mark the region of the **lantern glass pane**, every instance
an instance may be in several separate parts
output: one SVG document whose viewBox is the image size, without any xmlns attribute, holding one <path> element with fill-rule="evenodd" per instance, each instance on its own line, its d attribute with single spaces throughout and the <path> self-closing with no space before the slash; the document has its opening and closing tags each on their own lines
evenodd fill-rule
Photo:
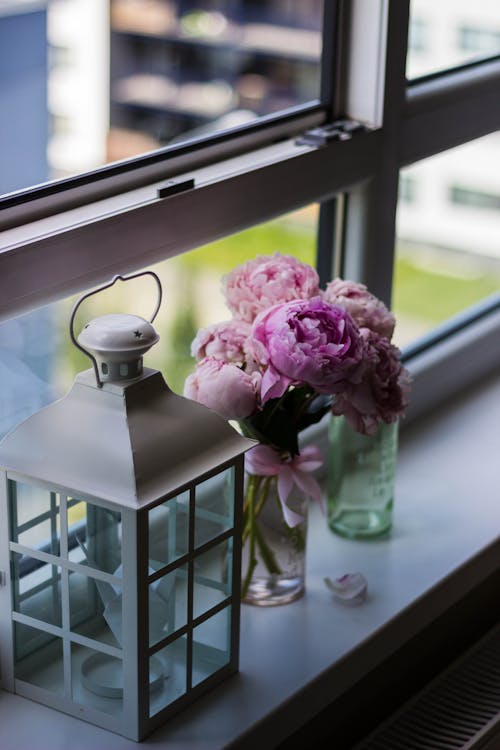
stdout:
<svg viewBox="0 0 500 750">
<path fill-rule="evenodd" d="M 186 691 L 186 663 L 187 659 L 186 636 L 182 636 L 150 657 L 149 677 L 150 691 L 150 702 L 149 715 L 152 717 L 183 695 Z"/>
<path fill-rule="evenodd" d="M 72 699 L 79 704 L 92 707 L 107 714 L 121 715 L 123 711 L 123 660 L 77 644 L 71 643 L 71 681 Z"/>
<path fill-rule="evenodd" d="M 195 618 L 201 615 L 230 596 L 231 588 L 232 553 L 232 539 L 224 541 L 206 552 L 195 557 L 194 564 L 194 595 L 193 614 Z"/>
<path fill-rule="evenodd" d="M 10 515 L 11 523 L 11 540 L 18 543 L 31 548 L 41 550 L 50 554 L 59 555 L 60 545 L 60 520 L 59 499 L 57 494 L 46 489 L 30 484 L 9 480 Z"/>
<path fill-rule="evenodd" d="M 13 610 L 22 614 L 44 622 L 59 626 L 61 625 L 61 570 L 58 566 L 24 555 L 12 552 L 13 583 L 12 587 L 13 597 Z"/>
<path fill-rule="evenodd" d="M 74 632 L 119 648 L 122 644 L 122 588 L 73 571 L 69 571 L 70 628 Z"/>
<path fill-rule="evenodd" d="M 155 581 L 149 585 L 149 643 L 151 647 L 180 628 L 186 625 L 188 609 L 188 565 L 183 565 Z"/>
<path fill-rule="evenodd" d="M 151 509 L 148 514 L 149 522 L 149 565 L 156 570 L 188 553 L 189 507 L 189 490 Z"/>
<path fill-rule="evenodd" d="M 63 644 L 62 639 L 38 629 L 15 622 L 14 629 L 16 648 L 15 673 L 16 678 L 59 695 L 64 695 Z"/>
<path fill-rule="evenodd" d="M 195 505 L 195 548 L 199 547 L 232 527 L 234 523 L 234 469 L 231 467 L 203 482 L 196 486 Z"/>
<path fill-rule="evenodd" d="M 231 629 L 231 609 L 227 607 L 195 628 L 193 632 L 193 663 L 192 684 L 195 686 L 229 663 L 230 659 Z"/>
<path fill-rule="evenodd" d="M 100 570 L 106 572 L 121 576 L 121 559 L 122 522 L 120 512 L 108 509 L 86 501 L 76 500 L 68 498 L 68 556 L 71 561 L 81 563 Z"/>
</svg>

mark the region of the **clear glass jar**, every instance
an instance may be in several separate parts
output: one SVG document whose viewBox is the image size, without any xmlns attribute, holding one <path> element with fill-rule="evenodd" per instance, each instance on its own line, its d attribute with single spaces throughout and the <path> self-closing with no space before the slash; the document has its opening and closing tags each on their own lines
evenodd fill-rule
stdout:
<svg viewBox="0 0 500 750">
<path fill-rule="evenodd" d="M 289 603 L 304 595 L 307 519 L 308 499 L 294 486 L 287 500 L 287 506 L 303 517 L 303 521 L 293 528 L 289 527 L 285 522 L 281 505 L 277 493 L 277 478 L 247 475 L 245 498 L 242 561 L 242 599 L 245 603 L 263 606 L 271 606 Z"/>
</svg>

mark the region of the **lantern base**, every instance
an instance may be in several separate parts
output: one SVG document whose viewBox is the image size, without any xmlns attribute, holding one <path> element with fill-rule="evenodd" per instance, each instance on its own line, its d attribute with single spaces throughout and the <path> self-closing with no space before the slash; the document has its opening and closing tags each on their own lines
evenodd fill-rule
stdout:
<svg viewBox="0 0 500 750">
<path fill-rule="evenodd" d="M 101 653 L 96 653 L 83 660 L 81 667 L 81 682 L 84 687 L 95 695 L 108 698 L 123 698 L 123 670 L 121 660 Z M 161 661 L 153 657 L 150 661 L 150 692 L 158 689 L 162 684 L 165 677 Z"/>
</svg>

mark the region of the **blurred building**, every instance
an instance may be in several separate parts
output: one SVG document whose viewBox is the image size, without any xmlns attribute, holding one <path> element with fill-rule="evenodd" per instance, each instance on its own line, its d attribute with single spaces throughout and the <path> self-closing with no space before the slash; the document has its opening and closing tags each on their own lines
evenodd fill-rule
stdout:
<svg viewBox="0 0 500 750">
<path fill-rule="evenodd" d="M 49 138 L 49 116 L 47 96 L 47 82 L 49 71 L 47 37 L 47 1 L 0 0 L 0 98 L 2 109 L 0 120 L 0 194 L 9 193 L 36 184 L 46 182 L 51 175 L 47 154 L 47 145 Z M 56 339 L 50 310 L 46 308 L 3 323 L 0 327 L 0 437 L 33 412 L 52 400 L 53 394 L 48 384 Z"/>
<path fill-rule="evenodd" d="M 108 0 L 48 0 L 46 43 L 50 62 L 47 83 L 48 106 L 50 115 L 50 136 L 47 146 L 47 156 L 53 178 L 90 171 L 107 161 L 106 143 L 109 120 L 109 7 Z"/>
<path fill-rule="evenodd" d="M 480 140 L 428 159 L 403 171 L 400 188 L 400 204 L 398 210 L 398 232 L 400 239 L 500 259 L 500 176 L 497 165 L 500 160 L 500 133 L 495 133 Z M 434 0 L 413 0 L 407 73 L 409 80 L 500 53 L 500 6 L 497 0 L 483 0 L 477 3 L 461 0 L 438 2 Z"/>
<path fill-rule="evenodd" d="M 0 120 L 0 195 L 31 185 L 47 181 L 49 173 L 46 150 L 49 130 L 47 99 L 48 52 L 46 39 L 47 13 L 47 1 L 31 2 L 27 0 L 0 0 L 0 90 L 2 113 Z"/>
<path fill-rule="evenodd" d="M 111 64 L 109 158 L 120 158 L 194 135 L 218 130 L 319 98 L 321 43 L 322 0 L 222 0 L 218 2 L 175 0 L 111 0 L 110 30 Z"/>
</svg>

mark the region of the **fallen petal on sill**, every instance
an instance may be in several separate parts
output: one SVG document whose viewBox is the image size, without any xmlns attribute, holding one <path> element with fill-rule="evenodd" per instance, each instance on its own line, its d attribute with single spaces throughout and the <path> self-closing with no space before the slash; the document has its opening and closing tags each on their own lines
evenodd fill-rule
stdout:
<svg viewBox="0 0 500 750">
<path fill-rule="evenodd" d="M 366 599 L 368 585 L 366 579 L 362 573 L 357 572 L 345 574 L 332 580 L 328 577 L 324 577 L 324 582 L 328 589 L 339 599 L 345 602 L 354 603 L 361 603 Z"/>
</svg>

